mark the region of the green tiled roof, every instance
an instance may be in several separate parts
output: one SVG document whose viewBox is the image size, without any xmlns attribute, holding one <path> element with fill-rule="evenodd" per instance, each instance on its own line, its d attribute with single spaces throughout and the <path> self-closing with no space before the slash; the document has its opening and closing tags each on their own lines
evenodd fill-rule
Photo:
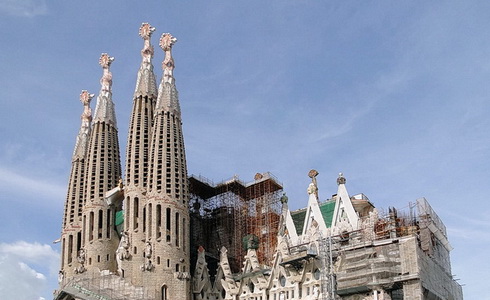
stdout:
<svg viewBox="0 0 490 300">
<path fill-rule="evenodd" d="M 335 200 L 329 200 L 320 204 L 320 210 L 323 218 L 327 227 L 327 228 L 331 227 L 332 219 L 335 207 Z M 304 221 L 306 214 L 306 208 L 292 212 L 291 211 L 291 216 L 296 229 L 297 235 L 301 235 L 303 229 Z"/>
</svg>

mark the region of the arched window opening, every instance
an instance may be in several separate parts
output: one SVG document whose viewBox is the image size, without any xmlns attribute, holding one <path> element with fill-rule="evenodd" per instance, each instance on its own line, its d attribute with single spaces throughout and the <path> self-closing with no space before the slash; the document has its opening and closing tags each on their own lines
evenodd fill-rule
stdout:
<svg viewBox="0 0 490 300">
<path fill-rule="evenodd" d="M 166 285 L 163 285 L 161 288 L 161 300 L 168 300 L 168 289 Z"/>
</svg>

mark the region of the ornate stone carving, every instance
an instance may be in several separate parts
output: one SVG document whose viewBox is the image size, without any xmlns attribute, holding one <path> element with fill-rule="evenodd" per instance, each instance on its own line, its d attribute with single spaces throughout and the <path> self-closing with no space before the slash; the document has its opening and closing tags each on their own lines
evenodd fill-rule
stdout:
<svg viewBox="0 0 490 300">
<path fill-rule="evenodd" d="M 174 62 L 171 52 L 172 47 L 177 41 L 178 40 L 169 33 L 163 33 L 160 39 L 160 46 L 163 50 L 165 53 L 165 57 L 163 62 L 162 65 L 163 71 L 164 69 L 163 80 L 165 82 L 172 83 L 174 80 L 173 76 Z"/>
<path fill-rule="evenodd" d="M 142 62 L 140 68 L 138 72 L 136 86 L 134 94 L 134 97 L 143 96 L 147 95 L 153 97 L 157 97 L 157 90 L 155 76 L 153 72 L 153 66 L 151 62 L 154 54 L 154 49 L 150 42 L 151 36 L 155 29 L 148 23 L 142 23 L 139 32 L 140 37 L 144 40 L 144 45 L 141 51 L 142 58 Z"/>
<path fill-rule="evenodd" d="M 87 90 L 82 90 L 81 94 L 80 95 L 80 100 L 84 106 L 84 110 L 81 116 L 82 122 L 82 127 L 85 122 L 90 122 L 92 119 L 92 111 L 90 107 L 90 103 L 92 99 L 94 96 L 94 94 L 90 94 Z"/>
<path fill-rule="evenodd" d="M 288 202 L 288 196 L 287 198 L 286 193 L 283 193 L 283 194 L 280 199 L 280 202 L 283 204 L 287 204 Z"/>
<path fill-rule="evenodd" d="M 102 53 L 102 54 L 99 60 L 99 63 L 103 69 L 103 74 L 100 80 L 101 85 L 101 89 L 97 98 L 97 103 L 94 118 L 94 122 L 104 122 L 108 124 L 111 124 L 115 127 L 117 127 L 115 113 L 114 104 L 112 101 L 112 94 L 111 90 L 112 84 L 112 74 L 110 71 L 110 66 L 114 60 L 114 57 L 109 56 L 107 53 Z"/>
<path fill-rule="evenodd" d="M 152 34 L 155 30 L 154 26 L 153 28 L 149 23 L 143 23 L 140 28 L 139 33 L 139 35 L 143 38 L 144 42 L 144 46 L 142 50 L 141 49 L 141 54 L 143 58 L 143 62 L 146 63 L 150 63 L 151 59 L 154 54 L 154 49 L 152 45 L 150 43 L 150 39 Z"/>
<path fill-rule="evenodd" d="M 152 245 L 149 239 L 146 243 L 145 246 L 145 250 L 144 254 L 145 262 L 142 266 L 141 264 L 141 270 L 144 271 L 151 271 L 154 269 L 154 265 L 153 265 L 151 260 L 152 254 Z"/>
<path fill-rule="evenodd" d="M 319 175 L 319 172 L 313 169 L 309 171 L 308 175 L 312 180 L 312 182 L 309 186 L 307 192 L 308 190 L 308 194 L 315 194 L 317 201 L 318 199 L 318 187 L 316 177 L 317 176 Z"/>
<path fill-rule="evenodd" d="M 307 193 L 310 195 L 311 194 L 316 194 L 317 190 L 317 188 L 314 183 L 310 183 L 307 189 Z"/>
<path fill-rule="evenodd" d="M 59 270 L 58 277 L 58 283 L 61 284 L 63 282 L 64 278 L 64 272 L 63 270 Z"/>
<path fill-rule="evenodd" d="M 82 124 L 77 138 L 73 155 L 73 160 L 80 159 L 84 158 L 87 150 L 88 143 L 90 131 L 90 127 L 92 119 L 92 111 L 90 105 L 91 99 L 95 96 L 83 89 L 80 95 L 80 100 L 84 106 L 84 109 L 81 116 Z"/>
<path fill-rule="evenodd" d="M 118 272 L 122 277 L 122 261 L 125 260 L 129 259 L 131 255 L 129 250 L 130 246 L 129 239 L 127 232 L 128 231 L 126 231 L 122 233 L 119 245 L 117 250 L 116 251 L 116 259 L 118 268 Z"/>
<path fill-rule="evenodd" d="M 86 256 L 84 248 L 82 247 L 79 251 L 79 256 L 78 254 L 77 260 L 79 264 L 79 265 L 76 269 L 75 267 L 75 272 L 76 274 L 80 274 L 86 271 L 86 269 L 84 265 L 85 264 Z"/>
<path fill-rule="evenodd" d="M 338 185 L 343 184 L 347 183 L 346 182 L 346 178 L 343 175 L 343 173 L 339 173 L 339 175 L 337 179 L 337 183 Z"/>
<path fill-rule="evenodd" d="M 111 64 L 114 60 L 114 57 L 109 56 L 107 53 L 102 53 L 102 54 L 99 60 L 99 64 L 102 66 L 103 70 L 103 75 L 100 81 L 101 85 L 101 90 L 106 91 L 110 91 L 110 89 L 112 85 L 112 74 L 109 69 Z"/>
</svg>

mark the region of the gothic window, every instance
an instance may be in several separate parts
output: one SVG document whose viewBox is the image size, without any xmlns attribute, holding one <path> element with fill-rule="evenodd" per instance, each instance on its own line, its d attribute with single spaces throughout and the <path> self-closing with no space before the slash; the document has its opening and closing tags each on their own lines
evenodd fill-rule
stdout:
<svg viewBox="0 0 490 300">
<path fill-rule="evenodd" d="M 77 241 L 76 248 L 77 254 L 78 252 L 81 248 L 82 240 L 82 234 L 83 233 L 79 232 L 77 234 Z"/>
<path fill-rule="evenodd" d="M 71 235 L 69 235 L 68 240 L 68 264 L 71 264 L 72 260 L 73 243 L 73 236 Z"/>
<path fill-rule="evenodd" d="M 163 285 L 161 289 L 161 300 L 168 300 L 167 293 L 168 293 L 168 289 L 166 285 Z"/>
<path fill-rule="evenodd" d="M 171 233 L 171 210 L 170 208 L 166 208 L 166 233 L 167 231 L 166 240 L 168 242 L 172 241 L 171 240 L 170 231 Z"/>
<path fill-rule="evenodd" d="M 143 226 L 143 232 L 146 232 L 146 204 L 143 208 L 143 222 L 142 220 Z"/>
<path fill-rule="evenodd" d="M 152 235 L 152 204 L 150 204 L 152 203 L 148 204 L 148 225 L 149 237 L 153 236 Z"/>
<path fill-rule="evenodd" d="M 157 239 L 161 238 L 161 231 L 162 219 L 161 206 L 159 203 L 156 207 L 156 228 L 157 226 L 156 235 Z"/>
<path fill-rule="evenodd" d="M 111 210 L 109 209 L 107 209 L 107 213 L 106 226 L 106 236 L 109 240 L 111 236 Z"/>
<path fill-rule="evenodd" d="M 183 239 L 183 251 L 186 251 L 186 240 L 185 242 L 186 232 L 185 230 L 186 226 L 186 220 L 187 219 L 183 218 L 182 223 L 182 227 L 183 235 L 182 233 Z"/>
<path fill-rule="evenodd" d="M 126 211 L 126 215 L 124 221 L 125 225 L 125 229 L 129 229 L 129 222 L 131 214 L 129 213 L 131 212 L 130 205 L 130 200 L 129 195 L 126 199 L 125 207 L 123 209 Z"/>
<path fill-rule="evenodd" d="M 252 281 L 250 281 L 248 286 L 249 288 L 249 290 L 252 294 L 254 291 L 254 289 L 255 287 Z"/>
<path fill-rule="evenodd" d="M 94 212 L 90 212 L 89 215 L 89 241 L 91 241 L 93 240 L 94 226 Z"/>
<path fill-rule="evenodd" d="M 97 233 L 98 239 L 99 239 L 103 238 L 102 237 L 103 219 L 103 212 L 104 211 L 100 210 L 98 212 L 98 235 Z"/>
<path fill-rule="evenodd" d="M 133 225 L 133 229 L 137 229 L 138 227 L 138 223 L 139 205 L 139 200 L 136 196 L 136 198 L 134 198 L 134 203 L 133 205 L 134 209 L 133 216 L 134 214 Z"/>
<path fill-rule="evenodd" d="M 83 216 L 82 232 L 86 233 L 86 216 Z M 82 237 L 82 245 L 85 241 L 85 233 Z"/>
<path fill-rule="evenodd" d="M 61 265 L 61 269 L 64 269 L 65 257 L 65 248 L 66 244 L 65 246 L 66 241 L 65 238 L 63 238 L 62 243 L 62 251 L 61 256 L 62 254 Z"/>
<path fill-rule="evenodd" d="M 179 231 L 179 214 L 180 213 L 176 212 L 175 217 L 175 242 L 177 247 L 181 246 L 179 245 L 180 241 L 179 236 L 180 236 Z"/>
<path fill-rule="evenodd" d="M 316 268 L 313 273 L 314 278 L 317 280 L 321 279 L 320 278 L 320 270 L 317 268 Z"/>
<path fill-rule="evenodd" d="M 286 283 L 286 279 L 284 275 L 281 275 L 279 278 L 279 282 L 282 287 L 284 287 Z"/>
</svg>

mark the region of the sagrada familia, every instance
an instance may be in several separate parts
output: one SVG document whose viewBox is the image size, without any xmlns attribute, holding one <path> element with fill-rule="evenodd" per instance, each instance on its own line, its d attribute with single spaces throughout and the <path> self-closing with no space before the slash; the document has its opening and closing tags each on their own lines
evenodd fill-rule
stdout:
<svg viewBox="0 0 490 300">
<path fill-rule="evenodd" d="M 463 300 L 461 286 L 453 279 L 449 254 L 451 249 L 444 225 L 424 197 L 409 203 L 407 211 L 376 208 L 364 194 L 349 195 L 343 173 L 336 178 L 338 188 L 331 198 L 323 201 L 319 198 L 316 169 L 308 172 L 311 182 L 307 189 L 308 200 L 305 208 L 291 211 L 281 183 L 270 173 L 257 173 L 251 182 L 243 182 L 236 176 L 218 184 L 199 176 L 188 176 L 178 93 L 175 82 L 172 48 L 177 39 L 167 32 L 162 35 L 159 44 L 165 53 L 162 78 L 158 86 L 152 63 L 154 51 L 150 39 L 155 28 L 144 22 L 138 32 L 143 39 L 142 60 L 137 76 L 127 140 L 124 175 L 122 171 L 115 110 L 112 98 L 112 75 L 110 68 L 114 58 L 105 53 L 99 59 L 103 72 L 94 115 L 89 105 L 94 95 L 84 90 L 80 95 L 83 111 L 72 160 L 61 234 L 61 267 L 59 273 L 59 287 L 54 293 L 54 300 L 86 299 L 235 300 L 284 300 L 289 299 L 404 300 Z"/>
</svg>

